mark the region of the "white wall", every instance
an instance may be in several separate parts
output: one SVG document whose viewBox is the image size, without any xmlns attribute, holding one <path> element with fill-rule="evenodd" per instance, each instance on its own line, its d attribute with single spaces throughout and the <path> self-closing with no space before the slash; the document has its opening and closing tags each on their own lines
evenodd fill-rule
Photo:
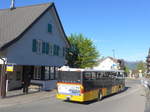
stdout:
<svg viewBox="0 0 150 112">
<path fill-rule="evenodd" d="M 100 63 L 98 63 L 100 64 L 92 69 L 103 70 L 117 70 L 118 69 L 118 63 L 115 62 L 109 58 L 107 58 Z M 113 65 L 117 65 L 117 66 L 113 66 Z"/>
<path fill-rule="evenodd" d="M 38 84 L 42 84 L 42 88 L 40 89 L 45 90 L 51 90 L 56 88 L 56 85 L 57 81 L 55 80 L 42 81 L 36 80 L 31 80 L 31 83 Z"/>
<path fill-rule="evenodd" d="M 62 47 L 66 47 L 66 42 L 63 37 L 61 30 L 60 32 L 60 28 L 58 25 L 58 21 L 54 19 L 56 19 L 56 17 L 54 15 L 52 8 L 50 11 L 46 12 L 46 14 L 31 28 L 30 29 L 22 38 L 10 47 L 7 49 L 7 53 L 6 58 L 7 56 L 8 63 L 15 63 L 19 65 L 38 65 L 57 66 L 61 66 L 65 64 L 65 58 L 62 56 L 52 56 L 44 54 L 42 54 L 40 55 L 32 52 L 32 40 L 35 39 L 39 39 L 45 42 L 49 42 L 60 46 L 62 49 Z M 53 28 L 51 33 L 48 32 L 48 23 L 52 24 Z"/>
<path fill-rule="evenodd" d="M 3 60 L 0 59 L 0 64 L 3 64 L 4 63 Z"/>
</svg>

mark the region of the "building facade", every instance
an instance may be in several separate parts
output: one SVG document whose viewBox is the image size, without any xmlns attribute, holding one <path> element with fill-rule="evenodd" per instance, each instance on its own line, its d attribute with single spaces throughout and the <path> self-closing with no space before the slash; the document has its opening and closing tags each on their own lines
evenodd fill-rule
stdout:
<svg viewBox="0 0 150 112">
<path fill-rule="evenodd" d="M 6 72 L 7 74 L 8 86 L 8 90 L 10 90 L 23 87 L 22 86 L 22 82 L 27 79 L 25 78 L 30 75 L 31 83 L 32 84 L 38 84 L 42 85 L 42 89 L 45 90 L 49 90 L 55 88 L 56 84 L 55 86 L 57 75 L 57 69 L 65 64 L 66 60 L 65 59 L 65 49 L 70 46 L 66 36 L 62 25 L 55 7 L 54 3 L 49 3 L 47 4 L 43 4 L 24 7 L 20 7 L 12 9 L 8 9 L 0 10 L 0 30 L 1 28 L 0 33 L 0 59 L 1 57 L 0 64 L 3 65 L 3 58 L 6 62 L 7 67 L 9 65 L 13 66 L 13 72 Z"/>
<path fill-rule="evenodd" d="M 98 61 L 98 63 L 99 61 L 98 66 L 93 67 L 93 69 L 100 70 L 124 70 L 124 61 L 119 59 L 116 59 L 111 57 L 107 57 L 105 58 Z"/>
</svg>

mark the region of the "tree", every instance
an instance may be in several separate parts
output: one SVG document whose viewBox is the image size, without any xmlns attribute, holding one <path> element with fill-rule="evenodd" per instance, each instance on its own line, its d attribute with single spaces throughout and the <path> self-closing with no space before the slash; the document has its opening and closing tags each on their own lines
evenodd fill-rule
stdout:
<svg viewBox="0 0 150 112">
<path fill-rule="evenodd" d="M 137 64 L 136 69 L 137 70 L 139 70 L 137 71 L 142 70 L 142 73 L 146 72 L 146 63 L 142 61 L 141 61 Z"/>
<path fill-rule="evenodd" d="M 68 50 L 67 54 L 67 58 L 68 64 L 70 67 L 77 68 L 81 68 L 92 67 L 96 65 L 97 65 L 97 60 L 99 56 L 99 52 L 96 49 L 96 48 L 91 40 L 85 37 L 81 34 L 75 35 L 77 34 L 71 34 L 68 38 L 70 42 L 71 46 Z"/>
<path fill-rule="evenodd" d="M 129 72 L 129 67 L 127 66 L 125 66 L 125 75 L 128 76 Z"/>
</svg>

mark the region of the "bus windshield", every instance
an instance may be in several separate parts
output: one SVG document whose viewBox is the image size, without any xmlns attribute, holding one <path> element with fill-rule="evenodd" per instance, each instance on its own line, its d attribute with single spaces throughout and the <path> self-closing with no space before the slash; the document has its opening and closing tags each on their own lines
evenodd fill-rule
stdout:
<svg viewBox="0 0 150 112">
<path fill-rule="evenodd" d="M 81 83 L 81 72 L 80 71 L 76 72 L 78 71 L 60 71 L 58 75 L 58 82 L 66 82 L 77 83 Z"/>
</svg>

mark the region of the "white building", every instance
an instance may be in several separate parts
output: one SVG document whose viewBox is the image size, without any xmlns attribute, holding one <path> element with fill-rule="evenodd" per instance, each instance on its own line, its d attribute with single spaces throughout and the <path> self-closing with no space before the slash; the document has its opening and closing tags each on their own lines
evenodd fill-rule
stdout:
<svg viewBox="0 0 150 112">
<path fill-rule="evenodd" d="M 56 80 L 57 68 L 62 66 L 66 63 L 65 56 L 65 49 L 70 46 L 66 36 L 62 25 L 55 7 L 54 3 L 46 3 L 48 4 L 44 4 L 22 7 L 18 7 L 10 9 L 6 9 L 0 10 L 0 57 L 1 59 L 5 59 L 6 63 L 14 66 L 14 71 L 12 72 L 7 72 L 8 80 L 8 88 L 9 90 L 17 88 L 20 88 L 22 85 L 22 81 L 25 80 L 29 73 L 31 75 L 32 83 L 42 84 L 43 86 L 43 90 L 48 90 L 54 88 Z M 0 64 L 2 65 L 4 61 L 0 60 Z"/>
<path fill-rule="evenodd" d="M 100 70 L 119 70 L 121 68 L 120 63 L 120 61 L 117 61 L 119 60 L 111 57 L 106 57 L 106 58 L 99 60 L 99 62 L 98 66 L 93 67 L 93 69 Z"/>
</svg>

